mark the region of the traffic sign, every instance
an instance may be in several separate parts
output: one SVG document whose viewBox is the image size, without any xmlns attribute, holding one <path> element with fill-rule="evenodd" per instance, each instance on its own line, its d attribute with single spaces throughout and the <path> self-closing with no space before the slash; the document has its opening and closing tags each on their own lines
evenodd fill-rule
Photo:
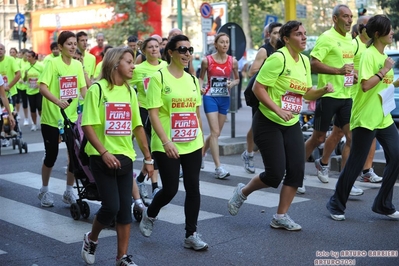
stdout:
<svg viewBox="0 0 399 266">
<path fill-rule="evenodd" d="M 246 38 L 243 30 L 238 24 L 230 22 L 228 22 L 221 27 L 218 32 L 219 33 L 223 32 L 229 35 L 230 39 L 230 45 L 229 49 L 226 53 L 233 56 L 239 61 L 244 54 L 244 53 L 246 49 Z"/>
<path fill-rule="evenodd" d="M 25 22 L 25 16 L 23 14 L 19 13 L 17 13 L 14 20 L 16 21 L 14 22 L 18 24 L 16 25 L 23 25 Z"/>
<path fill-rule="evenodd" d="M 212 19 L 210 18 L 203 18 L 202 16 L 201 20 L 201 24 L 202 30 L 203 33 L 207 33 L 212 31 Z"/>
<path fill-rule="evenodd" d="M 208 3 L 202 3 L 200 7 L 200 11 L 202 18 L 205 18 L 206 19 L 211 17 L 212 13 L 212 6 Z"/>
<path fill-rule="evenodd" d="M 265 24 L 264 24 L 265 26 L 271 23 L 276 22 L 277 22 L 278 18 L 277 16 L 271 15 L 267 15 L 265 19 Z"/>
</svg>

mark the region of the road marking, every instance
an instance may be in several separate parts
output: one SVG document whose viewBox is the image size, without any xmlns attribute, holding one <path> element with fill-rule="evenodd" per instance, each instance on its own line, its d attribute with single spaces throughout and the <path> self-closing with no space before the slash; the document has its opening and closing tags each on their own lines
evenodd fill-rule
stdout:
<svg viewBox="0 0 399 266">
<path fill-rule="evenodd" d="M 7 252 L 2 250 L 0 250 L 0 255 L 7 254 Z"/>
<path fill-rule="evenodd" d="M 36 152 L 40 152 L 44 151 L 44 143 L 42 142 L 40 143 L 27 143 L 28 147 L 28 153 Z M 14 151 L 13 148 L 11 144 L 7 147 L 1 147 L 1 155 L 5 155 L 18 154 L 19 152 L 18 145 Z M 60 143 L 59 148 L 60 149 L 66 149 L 66 147 L 65 143 Z M 26 150 L 22 150 L 22 154 L 24 154 Z"/>
<path fill-rule="evenodd" d="M 0 215 L 0 219 L 7 222 L 56 240 L 67 244 L 81 242 L 84 234 L 91 230 L 91 224 L 84 221 L 76 221 L 71 218 L 48 211 L 42 208 L 32 206 L 2 197 L 0 197 L 0 206 L 2 206 L 2 210 Z M 103 230 L 100 235 L 101 238 L 111 236 L 115 236 L 116 232 L 113 230 Z"/>
</svg>

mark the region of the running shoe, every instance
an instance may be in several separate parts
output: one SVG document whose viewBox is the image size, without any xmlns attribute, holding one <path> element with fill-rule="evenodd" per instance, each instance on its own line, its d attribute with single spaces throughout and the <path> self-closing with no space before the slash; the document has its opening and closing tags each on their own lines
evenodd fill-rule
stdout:
<svg viewBox="0 0 399 266">
<path fill-rule="evenodd" d="M 321 163 L 321 159 L 316 159 L 315 162 L 315 166 L 317 170 L 317 175 L 319 180 L 323 183 L 328 183 L 329 181 L 329 170 L 328 165 L 326 166 L 322 166 Z"/>
<path fill-rule="evenodd" d="M 194 249 L 196 251 L 200 251 L 205 250 L 208 248 L 208 244 L 203 241 L 200 237 L 200 234 L 193 232 L 195 233 L 184 240 L 184 248 L 190 249 Z"/>
<path fill-rule="evenodd" d="M 142 216 L 142 220 L 140 222 L 139 229 L 143 236 L 149 237 L 152 233 L 154 223 L 156 219 L 157 218 L 154 218 L 148 217 L 147 212 L 148 208 L 146 208 L 143 212 Z"/>
<path fill-rule="evenodd" d="M 363 182 L 378 183 L 382 182 L 383 178 L 379 176 L 374 172 L 373 168 L 370 168 L 368 172 L 364 174 L 362 172 L 361 177 L 361 181 Z"/>
<path fill-rule="evenodd" d="M 230 176 L 230 173 L 227 171 L 221 166 L 215 169 L 215 177 L 218 179 L 224 179 L 229 176 Z"/>
<path fill-rule="evenodd" d="M 81 255 L 83 260 L 88 264 L 94 264 L 95 262 L 95 252 L 98 244 L 98 240 L 97 242 L 91 241 L 89 238 L 89 234 L 92 232 L 87 232 L 89 233 L 84 234 L 83 244 L 82 246 Z"/>
<path fill-rule="evenodd" d="M 144 182 L 139 182 L 136 178 L 136 182 L 137 184 L 139 189 L 139 193 L 142 198 L 146 198 L 148 197 L 148 193 L 146 185 L 145 186 Z"/>
<path fill-rule="evenodd" d="M 233 195 L 228 202 L 228 209 L 229 213 L 233 216 L 237 215 L 239 209 L 247 198 L 243 195 L 241 189 L 245 186 L 243 183 L 239 183 L 235 189 L 233 193 Z"/>
<path fill-rule="evenodd" d="M 43 192 L 39 191 L 38 198 L 41 202 L 41 206 L 44 207 L 52 207 L 54 206 L 54 202 L 53 195 L 49 192 Z"/>
<path fill-rule="evenodd" d="M 70 205 L 74 203 L 76 203 L 76 198 L 75 194 L 71 191 L 65 191 L 63 195 L 63 198 L 62 199 L 64 203 Z"/>
<path fill-rule="evenodd" d="M 351 190 L 350 192 L 350 196 L 359 196 L 364 194 L 364 191 L 362 189 L 358 188 L 357 187 L 353 185 Z"/>
<path fill-rule="evenodd" d="M 284 217 L 279 219 L 274 215 L 270 223 L 270 226 L 277 229 L 280 228 L 282 228 L 290 231 L 294 231 L 301 230 L 302 227 L 298 224 L 293 221 L 287 214 L 284 214 Z"/>
<path fill-rule="evenodd" d="M 116 260 L 116 264 L 114 265 L 119 266 L 136 266 L 138 265 L 134 263 L 131 258 L 132 258 L 132 255 L 123 255 L 121 258 Z"/>
<path fill-rule="evenodd" d="M 254 160 L 254 156 L 249 156 L 246 151 L 244 151 L 241 156 L 241 157 L 244 162 L 244 168 L 246 171 L 247 172 L 251 174 L 255 173 Z"/>
</svg>

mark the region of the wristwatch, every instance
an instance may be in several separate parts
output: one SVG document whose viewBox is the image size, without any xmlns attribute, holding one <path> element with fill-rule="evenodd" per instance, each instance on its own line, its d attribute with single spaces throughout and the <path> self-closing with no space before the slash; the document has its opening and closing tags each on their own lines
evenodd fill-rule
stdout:
<svg viewBox="0 0 399 266">
<path fill-rule="evenodd" d="M 143 159 L 143 163 L 149 165 L 153 165 L 154 163 L 154 159 L 148 160 Z"/>
</svg>

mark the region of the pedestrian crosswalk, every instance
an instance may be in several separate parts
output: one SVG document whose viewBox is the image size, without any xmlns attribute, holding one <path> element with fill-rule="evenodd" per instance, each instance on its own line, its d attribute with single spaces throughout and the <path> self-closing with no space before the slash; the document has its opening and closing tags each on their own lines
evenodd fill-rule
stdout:
<svg viewBox="0 0 399 266">
<path fill-rule="evenodd" d="M 2 209 L 0 213 L 0 220 L 20 227 L 67 244 L 80 242 L 84 233 L 91 230 L 91 219 L 87 220 L 73 220 L 72 217 L 60 214 L 55 212 L 50 209 L 40 207 L 39 201 L 36 197 L 32 198 L 33 204 L 28 204 L 18 201 L 18 197 L 12 199 L 0 196 L 0 205 Z M 209 197 L 227 201 L 231 196 L 235 186 L 230 185 L 226 185 L 221 181 L 216 179 L 212 180 L 208 181 L 200 181 L 200 188 L 202 197 Z M 30 172 L 18 172 L 16 173 L 4 174 L 0 175 L 0 182 L 8 182 L 19 187 L 31 188 L 38 190 L 41 185 L 41 175 Z M 279 191 L 275 190 L 272 192 L 264 190 L 259 190 L 250 195 L 245 203 L 251 205 L 272 208 L 278 206 L 279 198 Z M 158 220 L 174 224 L 185 224 L 184 206 L 171 203 L 164 207 L 158 216 Z M 306 186 L 310 187 L 334 190 L 337 178 L 330 178 L 330 182 L 326 184 L 321 183 L 315 176 L 308 176 L 305 182 Z M 216 212 L 205 211 L 207 207 L 202 205 L 198 220 L 216 219 L 228 215 L 227 208 Z M 242 166 L 225 164 L 225 169 L 232 174 L 232 178 L 238 176 L 249 180 L 255 175 L 246 173 Z M 62 196 L 65 189 L 65 181 L 57 178 L 50 178 L 49 190 L 55 195 Z M 201 175 L 214 173 L 214 166 L 212 162 L 205 162 L 205 168 L 201 171 Z M 356 182 L 356 185 L 364 190 L 375 188 L 381 185 L 376 184 Z M 293 205 L 311 200 L 306 194 L 294 198 Z M 104 230 L 99 237 L 107 237 L 116 235 L 115 230 Z M 101 202 L 95 201 L 90 201 L 90 205 L 92 209 L 91 213 L 95 213 L 96 209 Z M 55 208 L 60 208 L 63 204 L 60 200 L 55 202 Z M 182 182 L 179 183 L 179 191 L 184 191 L 184 187 Z M 8 252 L 0 250 L 0 255 Z M 136 168 L 135 172 L 140 172 Z M 149 185 L 149 181 L 144 181 Z"/>
</svg>

